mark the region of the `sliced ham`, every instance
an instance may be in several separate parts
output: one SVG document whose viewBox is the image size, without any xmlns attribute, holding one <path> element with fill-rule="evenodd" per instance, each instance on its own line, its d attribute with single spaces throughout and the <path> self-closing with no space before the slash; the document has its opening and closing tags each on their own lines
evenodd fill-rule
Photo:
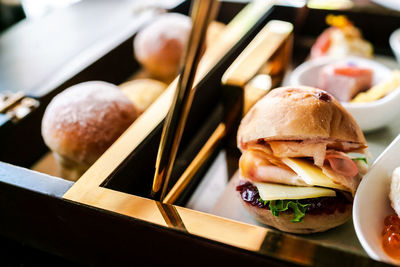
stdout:
<svg viewBox="0 0 400 267">
<path fill-rule="evenodd" d="M 266 153 L 264 153 L 260 150 L 249 149 L 244 153 L 242 155 L 239 163 L 242 176 L 255 182 L 267 182 L 284 184 L 304 186 L 308 186 L 307 185 L 300 176 L 299 176 L 285 165 L 284 164 L 284 168 L 274 165 L 265 157 Z"/>
<path fill-rule="evenodd" d="M 260 144 L 252 144 L 242 155 L 239 162 L 242 176 L 255 182 L 265 182 L 305 186 L 309 186 L 306 182 L 291 169 L 287 165 L 282 162 L 281 157 L 313 157 L 316 162 L 322 160 L 322 166 L 319 166 L 324 174 L 333 182 L 344 186 L 350 192 L 354 195 L 362 176 L 362 172 L 353 160 L 345 153 L 330 149 L 326 150 L 328 142 L 321 142 L 323 145 L 315 143 L 305 143 L 293 141 L 269 141 L 268 143 Z M 319 153 L 310 149 L 319 150 Z"/>
<path fill-rule="evenodd" d="M 280 158 L 289 157 L 312 157 L 314 160 L 314 164 L 320 167 L 322 167 L 324 163 L 325 156 L 327 144 L 327 142 L 322 142 L 314 143 L 316 142 L 292 141 L 268 141 L 269 145 L 270 145 L 274 155 Z"/>
<path fill-rule="evenodd" d="M 347 188 L 352 194 L 354 197 L 357 188 L 361 180 L 361 176 L 358 174 L 355 176 L 350 178 L 339 174 L 334 171 L 333 170 L 328 164 L 327 164 L 322 167 L 322 169 L 323 173 L 329 177 L 335 183 L 340 184 Z"/>
<path fill-rule="evenodd" d="M 362 153 L 366 152 L 363 150 L 367 147 L 366 146 L 359 143 L 349 142 L 343 142 L 338 140 L 328 141 L 327 149 L 340 150 L 338 151 L 349 152 L 357 152 Z"/>
<path fill-rule="evenodd" d="M 251 150 L 256 151 L 263 153 L 264 154 L 259 154 L 257 155 L 261 156 L 270 162 L 270 164 L 271 164 L 290 170 L 281 160 L 281 159 L 273 154 L 273 152 L 268 144 L 260 145 L 262 144 L 256 144 L 252 146 L 251 145 Z"/>
<path fill-rule="evenodd" d="M 279 142 L 283 144 L 293 143 L 294 147 L 295 145 L 300 143 L 305 150 L 307 145 L 315 148 L 314 144 L 325 144 L 322 146 L 326 146 L 326 149 L 328 149 L 346 152 L 354 152 L 365 153 L 364 149 L 368 147 L 358 142 L 347 142 L 339 139 L 323 138 L 315 138 L 311 140 L 289 140 L 281 141 L 283 140 L 263 139 L 258 139 L 254 141 L 245 144 L 242 142 L 240 146 L 242 151 L 247 150 L 245 149 L 256 147 L 260 147 L 260 149 L 264 149 L 261 147 L 267 147 L 268 150 L 272 152 L 269 144 L 272 142 Z M 299 157 L 307 157 L 304 155 L 299 155 Z M 304 154 L 302 150 L 300 154 Z M 241 143 L 241 140 L 237 141 Z"/>
<path fill-rule="evenodd" d="M 326 154 L 325 160 L 327 161 L 334 172 L 341 175 L 346 177 L 351 178 L 357 175 L 358 174 L 358 170 L 357 166 L 351 158 L 346 154 L 345 153 L 331 150 L 328 150 Z"/>
<path fill-rule="evenodd" d="M 322 168 L 323 173 L 329 177 L 334 182 L 342 185 L 349 189 L 350 192 L 354 195 L 357 188 L 361 180 L 361 175 L 357 166 L 351 158 L 345 153 L 331 150 L 328 150 L 326 154 L 326 163 Z"/>
</svg>

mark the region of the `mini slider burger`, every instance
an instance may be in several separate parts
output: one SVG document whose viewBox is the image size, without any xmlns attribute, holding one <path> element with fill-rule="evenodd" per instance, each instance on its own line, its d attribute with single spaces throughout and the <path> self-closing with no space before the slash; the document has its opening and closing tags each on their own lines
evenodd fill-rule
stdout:
<svg viewBox="0 0 400 267">
<path fill-rule="evenodd" d="M 349 154 L 363 154 L 367 147 L 365 137 L 353 117 L 329 94 L 319 89 L 308 87 L 282 87 L 274 90 L 257 102 L 242 120 L 238 131 L 237 142 L 242 154 L 239 163 L 241 180 L 236 189 L 246 209 L 260 222 L 284 231 L 294 233 L 311 233 L 324 231 L 342 224 L 348 220 L 351 215 L 353 198 L 362 177 L 368 167 L 364 155 L 353 159 Z"/>
</svg>

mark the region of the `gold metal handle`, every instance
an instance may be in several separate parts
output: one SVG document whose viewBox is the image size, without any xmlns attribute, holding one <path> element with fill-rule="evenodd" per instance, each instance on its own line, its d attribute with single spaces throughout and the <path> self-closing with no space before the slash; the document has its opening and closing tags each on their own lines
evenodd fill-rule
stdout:
<svg viewBox="0 0 400 267">
<path fill-rule="evenodd" d="M 153 182 L 152 191 L 153 196 L 162 200 L 166 194 L 170 177 L 178 149 L 180 141 L 191 105 L 194 93 L 193 84 L 196 72 L 204 47 L 207 28 L 210 23 L 215 16 L 218 8 L 218 1 L 214 0 L 195 0 L 192 7 L 192 28 L 181 69 L 181 75 L 180 75 L 171 108 L 168 113 L 164 125 L 157 157 L 156 166 L 156 170 Z"/>
<path fill-rule="evenodd" d="M 168 193 L 166 197 L 163 199 L 163 203 L 174 204 L 177 199 L 182 193 L 194 176 L 199 169 L 204 163 L 224 137 L 226 132 L 226 127 L 224 123 L 220 123 L 213 133 L 199 152 L 181 176 L 173 187 Z"/>
</svg>

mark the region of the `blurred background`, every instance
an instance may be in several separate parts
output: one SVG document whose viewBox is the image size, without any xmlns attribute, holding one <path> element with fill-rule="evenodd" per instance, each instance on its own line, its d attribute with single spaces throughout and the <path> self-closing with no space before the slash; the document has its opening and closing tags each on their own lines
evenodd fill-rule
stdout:
<svg viewBox="0 0 400 267">
<path fill-rule="evenodd" d="M 69 86 L 84 81 L 98 79 L 97 73 L 105 74 L 100 76 L 102 80 L 115 83 L 125 80 L 139 67 L 133 56 L 132 37 L 137 30 L 138 22 L 132 18 L 150 6 L 167 8 L 183 0 L 10 0 L 0 0 L 0 95 L 7 90 L 12 94 L 23 93 L 22 95 L 40 100 L 40 105 L 30 118 L 17 125 L 0 119 L 0 135 L 7 136 L 3 143 L 9 144 L 9 150 L 5 149 L 5 145 L 0 143 L 1 151 L 13 151 L 16 158 L 6 155 L 8 161 L 19 166 L 29 166 L 37 154 L 49 152 L 40 141 L 40 123 L 44 109 L 52 97 Z M 280 4 L 301 6 L 306 2 L 309 8 L 334 10 L 354 8 L 364 16 L 356 7 L 370 7 L 362 11 L 383 11 L 390 14 L 393 10 L 400 11 L 400 0 L 275 0 Z M 0 261 L 9 260 L 14 265 L 23 266 L 29 261 L 33 267 L 37 252 L 11 240 L 3 240 L 0 236 Z M 314 37 L 310 39 L 305 34 L 299 43 L 307 54 L 316 37 L 326 25 L 322 22 L 309 28 L 308 34 Z M 376 146 L 377 140 L 386 140 L 388 143 L 397 132 L 398 127 L 369 135 L 369 139 L 376 142 L 371 144 L 372 150 L 381 149 L 380 143 Z M 390 53 L 387 39 L 375 38 L 379 42 L 376 52 Z M 33 151 L 31 158 L 25 155 L 26 161 L 22 162 L 19 151 Z M 24 129 L 34 129 L 36 135 L 27 136 Z M 227 0 L 223 2 L 251 2 L 248 0 Z M 51 255 L 44 254 L 43 256 L 54 262 Z M 365 33 L 374 39 L 374 31 Z M 24 149 L 16 149 L 12 144 L 17 144 Z M 367 23 L 366 29 L 372 29 L 373 25 Z M 281 11 L 280 16 L 286 19 L 291 15 L 284 16 Z M 17 129 L 24 138 L 18 138 Z M 386 27 L 379 25 L 379 32 Z M 143 20 L 154 18 L 143 16 Z M 386 29 L 388 37 L 391 29 Z M 10 128 L 5 128 L 6 122 Z M 118 44 L 119 50 L 114 49 Z M 384 51 L 379 49 L 385 47 Z M 66 265 L 70 263 L 61 262 Z"/>
<path fill-rule="evenodd" d="M 83 0 L 56 0 L 58 1 L 50 0 L 0 0 L 0 33 L 19 21 L 25 19 L 32 20 L 36 20 L 41 18 L 59 9 L 67 8 L 69 6 Z M 147 5 L 156 5 L 169 6 L 179 1 L 173 0 L 167 0 L 163 1 L 155 0 L 148 0 L 144 1 L 140 0 L 132 0 L 132 2 L 138 2 L 144 3 Z"/>
<path fill-rule="evenodd" d="M 56 0 L 58 1 L 50 0 L 0 0 L 0 33 L 19 21 L 25 19 L 33 20 L 42 18 L 43 17 L 58 9 L 62 9 L 83 0 Z M 308 0 L 307 2 L 309 7 L 315 8 L 332 9 L 350 8 L 354 5 L 364 5 L 377 4 L 391 9 L 400 10 L 400 0 Z M 163 1 L 157 0 L 131 0 L 134 2 L 141 2 L 147 5 L 170 5 L 178 1 L 176 0 L 167 0 Z M 296 2 L 303 2 L 306 0 L 284 0 L 279 2 L 283 2 L 287 4 L 296 4 Z M 252 0 L 229 0 L 235 2 L 248 2 Z"/>
</svg>

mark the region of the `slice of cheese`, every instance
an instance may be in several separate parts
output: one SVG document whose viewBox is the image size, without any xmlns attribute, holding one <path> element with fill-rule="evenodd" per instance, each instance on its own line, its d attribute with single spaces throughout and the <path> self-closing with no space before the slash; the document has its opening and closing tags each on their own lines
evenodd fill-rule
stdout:
<svg viewBox="0 0 400 267">
<path fill-rule="evenodd" d="M 252 183 L 257 187 L 260 196 L 262 200 L 274 200 L 297 199 L 303 199 L 321 197 L 332 197 L 336 196 L 335 191 L 330 189 L 317 187 L 307 187 L 286 185 L 267 183 Z"/>
<path fill-rule="evenodd" d="M 305 160 L 301 159 L 287 158 L 283 158 L 282 161 L 301 177 L 306 183 L 312 186 L 318 186 L 338 189 L 341 190 L 348 191 L 348 189 L 342 185 L 333 182 L 328 176 L 324 174 L 320 168 Z"/>
<path fill-rule="evenodd" d="M 349 102 L 355 103 L 359 103 L 370 102 L 378 100 L 383 97 L 387 95 L 395 90 L 400 87 L 400 72 L 399 70 L 395 70 L 391 73 L 393 74 L 388 78 L 372 87 L 368 90 L 364 92 L 358 93 L 353 100 Z"/>
</svg>

